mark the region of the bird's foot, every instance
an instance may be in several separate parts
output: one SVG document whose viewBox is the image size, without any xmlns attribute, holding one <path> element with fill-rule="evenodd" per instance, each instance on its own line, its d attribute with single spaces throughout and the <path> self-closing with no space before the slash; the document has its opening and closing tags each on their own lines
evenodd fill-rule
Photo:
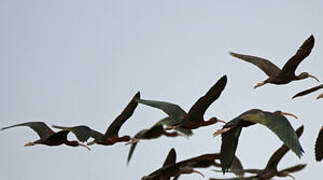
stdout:
<svg viewBox="0 0 323 180">
<path fill-rule="evenodd" d="M 126 143 L 124 144 L 127 145 L 136 143 L 140 141 L 140 139 L 136 138 L 131 138 L 130 141 L 129 141 Z"/>
<path fill-rule="evenodd" d="M 216 132 L 213 133 L 214 138 L 215 137 L 228 131 L 232 128 L 230 127 L 226 128 L 224 128 L 216 131 Z"/>
<path fill-rule="evenodd" d="M 255 90 L 257 88 L 264 85 L 266 83 L 262 82 L 261 83 L 257 83 L 254 87 Z"/>
<path fill-rule="evenodd" d="M 36 144 L 32 142 L 28 142 L 30 143 L 27 143 L 24 145 L 25 147 L 30 146 L 32 146 Z"/>
<path fill-rule="evenodd" d="M 80 144 L 78 145 L 86 148 L 90 151 L 92 150 L 86 145 L 82 143 L 78 143 Z"/>
</svg>

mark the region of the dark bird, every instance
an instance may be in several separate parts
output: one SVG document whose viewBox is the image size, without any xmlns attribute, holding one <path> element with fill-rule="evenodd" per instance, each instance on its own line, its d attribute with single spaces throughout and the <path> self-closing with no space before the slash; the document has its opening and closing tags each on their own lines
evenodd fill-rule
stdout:
<svg viewBox="0 0 323 180">
<path fill-rule="evenodd" d="M 196 157 L 192 158 L 176 163 L 176 159 L 169 163 L 168 164 L 164 163 L 163 167 L 142 178 L 144 180 L 168 180 L 172 177 L 178 178 L 179 175 L 184 174 L 188 174 L 195 173 L 199 174 L 204 177 L 204 176 L 201 172 L 194 170 L 195 169 L 191 166 L 199 167 L 203 167 L 210 166 L 212 165 L 214 160 L 219 158 L 219 154 L 215 154 L 206 154 Z M 174 149 L 173 149 L 169 152 L 176 153 Z"/>
<path fill-rule="evenodd" d="M 294 173 L 303 170 L 306 166 L 306 164 L 297 164 L 299 165 L 292 166 L 288 168 L 283 169 L 279 171 L 275 174 L 269 174 L 258 176 L 258 175 L 246 177 L 229 178 L 223 179 L 225 178 L 211 178 L 208 180 L 272 180 L 272 177 L 276 177 L 274 176 L 281 177 L 286 177 L 288 176 L 293 178 L 293 180 L 295 180 L 295 178 L 289 173 Z M 250 173 L 258 173 L 259 171 L 257 170 L 255 171 L 250 171 Z"/>
<path fill-rule="evenodd" d="M 315 155 L 316 161 L 321 161 L 323 158 L 323 126 L 322 126 L 319 132 L 319 134 L 316 140 L 315 147 Z"/>
<path fill-rule="evenodd" d="M 127 106 L 117 118 L 113 121 L 104 134 L 92 129 L 87 126 L 78 126 L 70 127 L 54 126 L 56 125 L 52 126 L 59 129 L 62 129 L 68 131 L 72 131 L 80 141 L 87 141 L 90 137 L 94 138 L 94 141 L 88 143 L 88 145 L 91 145 L 95 143 L 97 144 L 106 145 L 112 145 L 118 142 L 125 142 L 131 140 L 130 136 L 125 136 L 119 137 L 118 133 L 121 127 L 126 121 L 126 120 L 130 118 L 134 112 L 138 104 L 137 100 L 135 100 L 140 98 L 140 92 L 137 92 Z"/>
<path fill-rule="evenodd" d="M 206 154 L 196 157 L 189 159 L 183 162 L 188 166 L 192 168 L 209 168 L 213 166 L 216 167 L 220 167 L 221 169 L 222 165 L 214 160 L 220 160 L 220 153 L 215 153 L 211 154 Z M 235 156 L 232 163 L 230 168 L 228 169 L 231 171 L 237 175 L 235 176 L 242 177 L 244 176 L 243 167 L 239 159 Z M 173 180 L 175 180 L 179 178 L 181 176 L 179 175 L 177 176 L 175 176 Z"/>
<path fill-rule="evenodd" d="M 301 80 L 309 77 L 313 78 L 318 81 L 320 81 L 316 77 L 306 72 L 302 72 L 301 74 L 297 75 L 295 75 L 295 71 L 299 64 L 310 54 L 312 49 L 314 45 L 314 40 L 315 42 L 313 35 L 311 35 L 301 46 L 293 57 L 291 57 L 283 67 L 282 70 L 270 61 L 266 59 L 254 56 L 246 55 L 230 52 L 230 55 L 234 57 L 238 58 L 255 65 L 263 71 L 269 76 L 269 78 L 262 82 L 254 86 L 254 88 L 256 88 L 262 86 L 267 83 L 275 84 L 279 85 L 280 84 L 286 84 L 291 82 L 292 81 L 297 80 Z"/>
<path fill-rule="evenodd" d="M 289 149 L 284 143 L 281 147 L 274 152 L 267 163 L 266 167 L 263 169 L 243 169 L 233 170 L 231 169 L 227 172 L 238 173 L 236 172 L 241 172 L 255 174 L 257 175 L 249 177 L 241 178 L 242 179 L 249 179 L 268 180 L 275 176 L 282 177 L 286 177 L 288 176 L 294 178 L 290 173 L 296 172 L 301 170 L 305 168 L 306 164 L 301 164 L 294 166 L 278 171 L 278 165 L 281 160 L 289 150 Z M 304 130 L 304 126 L 300 126 L 296 131 L 297 137 L 299 138 L 302 134 Z M 214 179 L 214 178 L 211 180 L 221 180 L 219 179 Z"/>
<path fill-rule="evenodd" d="M 299 142 L 296 134 L 288 119 L 282 115 L 289 115 L 298 118 L 292 114 L 279 111 L 276 111 L 273 113 L 257 109 L 253 109 L 243 113 L 229 122 L 224 125 L 222 129 L 214 133 L 214 135 L 222 134 L 221 155 L 222 172 L 225 173 L 231 164 L 236 151 L 240 134 L 243 127 L 247 127 L 256 123 L 264 125 L 276 134 L 279 138 L 285 144 L 299 157 L 301 156 L 304 151 L 303 150 Z"/>
<path fill-rule="evenodd" d="M 192 106 L 188 113 L 187 113 L 179 106 L 175 104 L 167 102 L 139 99 L 138 102 L 152 107 L 157 108 L 165 112 L 169 116 L 161 120 L 165 125 L 172 127 L 169 129 L 175 128 L 178 130 L 180 130 L 176 128 L 189 129 L 194 129 L 198 128 L 202 126 L 206 126 L 211 125 L 218 122 L 225 122 L 215 117 L 210 118 L 209 120 L 205 121 L 203 116 L 209 106 L 219 97 L 225 86 L 227 81 L 226 74 L 221 79 L 217 81 L 205 95 L 198 99 L 196 103 Z M 191 134 L 186 134 L 189 135 Z"/>
<path fill-rule="evenodd" d="M 27 126 L 31 128 L 39 135 L 40 139 L 36 141 L 27 143 L 26 142 L 25 146 L 32 146 L 38 144 L 42 144 L 50 146 L 56 146 L 64 144 L 68 145 L 73 147 L 82 146 L 89 150 L 91 149 L 87 146 L 77 141 L 69 141 L 67 138 L 69 131 L 64 131 L 55 132 L 51 129 L 43 122 L 26 122 L 28 123 L 23 123 L 14 125 L 7 127 L 2 128 L 1 130 L 3 130 L 14 127 L 23 126 Z"/>
<path fill-rule="evenodd" d="M 154 139 L 158 138 L 163 135 L 169 137 L 175 137 L 181 135 L 177 132 L 167 132 L 163 127 L 163 125 L 155 125 L 149 129 L 145 129 L 138 132 L 131 141 L 126 144 L 131 144 L 130 150 L 129 151 L 127 160 L 127 164 L 130 162 L 131 158 L 139 140 L 143 139 L 147 140 Z"/>
<path fill-rule="evenodd" d="M 185 174 L 197 173 L 204 177 L 204 175 L 200 172 L 194 169 L 195 168 L 208 168 L 212 166 L 219 167 L 222 165 L 218 163 L 214 160 L 218 160 L 220 158 L 220 154 L 218 153 L 214 153 L 212 154 L 205 154 L 175 163 L 175 159 L 173 162 L 163 166 L 163 167 L 142 178 L 142 179 L 147 180 L 154 180 L 169 179 L 174 176 L 174 180 L 178 179 L 180 175 Z M 234 162 L 230 169 L 233 169 L 237 171 L 243 169 L 243 168 L 239 159 L 235 157 Z M 238 172 L 239 176 L 244 173 Z"/>
<path fill-rule="evenodd" d="M 297 97 L 306 95 L 318 90 L 322 88 L 323 88 L 323 84 L 316 86 L 311 88 L 298 93 L 291 98 L 293 99 Z M 323 98 L 323 93 L 321 94 L 317 97 L 317 99 L 322 98 Z"/>
</svg>

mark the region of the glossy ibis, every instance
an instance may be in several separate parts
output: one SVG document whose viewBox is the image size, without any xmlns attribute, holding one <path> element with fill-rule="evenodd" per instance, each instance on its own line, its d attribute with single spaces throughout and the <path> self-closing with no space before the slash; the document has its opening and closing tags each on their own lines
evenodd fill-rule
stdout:
<svg viewBox="0 0 323 180">
<path fill-rule="evenodd" d="M 322 126 L 319 132 L 319 134 L 316 141 L 315 146 L 315 157 L 317 161 L 321 161 L 323 158 L 323 126 Z"/>
<path fill-rule="evenodd" d="M 284 143 L 281 147 L 274 152 L 267 163 L 266 167 L 263 169 L 247 169 L 235 170 L 231 169 L 227 172 L 237 173 L 238 172 L 242 172 L 247 173 L 256 174 L 255 176 L 247 177 L 241 179 L 259 179 L 263 180 L 266 179 L 270 179 L 275 176 L 281 177 L 285 177 L 288 176 L 294 178 L 290 173 L 295 172 L 301 170 L 305 168 L 306 164 L 300 164 L 278 171 L 277 167 L 279 163 L 281 160 L 289 150 L 289 149 Z M 304 126 L 300 126 L 296 131 L 296 132 L 298 139 L 302 134 L 304 130 Z M 214 179 L 213 177 L 213 180 L 221 180 L 219 179 Z"/>
<path fill-rule="evenodd" d="M 299 142 L 296 134 L 288 119 L 282 115 L 288 115 L 292 116 L 296 118 L 296 116 L 292 114 L 279 111 L 273 113 L 257 109 L 253 109 L 243 113 L 229 122 L 224 125 L 222 129 L 214 133 L 214 135 L 222 134 L 221 155 L 222 172 L 225 173 L 231 164 L 236 151 L 240 134 L 243 127 L 247 127 L 256 123 L 264 125 L 272 131 L 299 157 L 301 156 L 304 151 L 303 150 Z"/>
<path fill-rule="evenodd" d="M 316 86 L 311 88 L 298 93 L 291 98 L 293 99 L 297 97 L 306 95 L 318 90 L 322 88 L 323 88 L 323 84 Z M 316 98 L 318 99 L 323 97 L 323 93 L 321 94 Z"/>
<path fill-rule="evenodd" d="M 130 162 L 131 158 L 139 140 L 144 139 L 148 140 L 149 139 L 154 139 L 158 138 L 163 135 L 169 137 L 175 137 L 181 134 L 177 133 L 178 132 L 168 132 L 164 129 L 162 125 L 155 125 L 149 129 L 145 129 L 138 132 L 132 139 L 128 144 L 131 144 L 130 150 L 129 151 L 127 160 L 127 164 Z"/>
<path fill-rule="evenodd" d="M 160 101 L 146 100 L 142 99 L 138 100 L 139 103 L 159 109 L 165 112 L 169 117 L 164 118 L 163 122 L 167 125 L 171 125 L 171 128 L 179 127 L 183 129 L 195 129 L 204 126 L 211 125 L 218 122 L 225 122 L 215 117 L 210 118 L 209 120 L 205 121 L 203 117 L 208 107 L 219 97 L 221 93 L 224 89 L 227 81 L 226 75 L 222 76 L 211 88 L 205 95 L 198 99 L 195 103 L 191 108 L 187 114 L 180 106 L 175 104 L 167 102 Z"/>
<path fill-rule="evenodd" d="M 204 159 L 208 159 L 212 158 L 214 159 L 219 157 L 218 155 L 210 157 L 209 155 L 203 155 L 203 157 L 199 156 L 200 157 L 193 158 L 183 161 L 176 163 L 176 156 L 176 152 L 173 148 L 169 153 L 169 154 L 163 166 L 159 169 L 146 176 L 143 177 L 142 180 L 168 180 L 172 177 L 176 177 L 182 174 L 186 174 L 197 173 L 204 177 L 204 176 L 201 172 L 194 170 L 191 166 L 190 168 L 190 164 Z M 171 156 L 173 157 L 175 156 L 172 161 L 168 161 L 171 163 L 166 163 L 169 158 L 169 157 L 171 153 L 175 154 Z"/>
<path fill-rule="evenodd" d="M 220 159 L 220 153 L 215 153 L 211 154 L 206 154 L 191 158 L 181 162 L 187 165 L 184 165 L 193 168 L 208 168 L 213 166 L 216 167 L 222 167 L 221 164 L 215 161 L 216 160 Z M 243 170 L 243 167 L 240 161 L 237 157 L 235 157 L 229 169 L 230 170 L 234 171 L 232 172 L 237 172 L 236 175 L 243 178 L 244 172 L 240 171 Z M 174 180 L 178 179 L 180 175 L 176 176 L 175 176 L 173 180 Z"/>
<path fill-rule="evenodd" d="M 301 74 L 297 75 L 295 75 L 295 71 L 298 65 L 310 54 L 312 49 L 314 45 L 314 37 L 312 34 L 301 46 L 293 57 L 291 57 L 283 67 L 282 69 L 281 69 L 275 65 L 270 61 L 266 59 L 254 56 L 246 55 L 230 52 L 230 55 L 234 57 L 238 58 L 255 65 L 263 71 L 269 76 L 269 78 L 262 82 L 254 86 L 254 88 L 256 88 L 262 86 L 267 83 L 275 84 L 279 85 L 280 84 L 286 84 L 296 80 L 301 80 L 309 77 L 319 81 L 316 77 L 306 72 L 302 72 Z"/>
<path fill-rule="evenodd" d="M 72 131 L 80 141 L 87 141 L 90 137 L 94 138 L 94 141 L 88 143 L 88 145 L 91 145 L 95 143 L 97 144 L 106 145 L 112 145 L 118 142 L 125 142 L 131 140 L 130 136 L 125 136 L 119 137 L 118 133 L 121 127 L 126 121 L 126 120 L 130 118 L 134 112 L 138 104 L 137 100 L 135 100 L 140 98 L 140 92 L 137 92 L 135 95 L 126 107 L 118 117 L 113 121 L 104 134 L 101 133 L 92 129 L 87 126 L 80 126 L 68 127 L 56 126 L 54 125 L 53 127 L 69 131 Z"/>
<path fill-rule="evenodd" d="M 80 146 L 84 147 L 89 150 L 91 149 L 87 146 L 77 141 L 71 141 L 67 140 L 67 136 L 69 132 L 70 131 L 64 131 L 64 130 L 57 132 L 55 132 L 51 129 L 43 122 L 26 122 L 28 123 L 23 123 L 10 126 L 2 128 L 1 130 L 3 130 L 14 127 L 23 126 L 27 126 L 34 130 L 38 135 L 39 135 L 40 139 L 33 142 L 26 143 L 25 146 L 32 146 L 37 144 L 41 144 L 51 146 L 56 146 L 64 144 L 75 147 Z"/>
</svg>

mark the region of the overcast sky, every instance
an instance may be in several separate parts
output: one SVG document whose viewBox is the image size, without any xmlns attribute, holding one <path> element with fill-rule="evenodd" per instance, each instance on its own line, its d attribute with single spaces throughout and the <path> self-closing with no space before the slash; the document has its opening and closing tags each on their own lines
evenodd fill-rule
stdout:
<svg viewBox="0 0 323 180">
<path fill-rule="evenodd" d="M 122 110 L 137 91 L 141 91 L 142 98 L 174 102 L 188 110 L 199 97 L 203 95 L 222 75 L 227 74 L 229 80 L 220 98 L 210 106 L 205 115 L 206 119 L 213 116 L 229 121 L 241 113 L 252 108 L 258 108 L 269 111 L 280 110 L 297 114 L 299 121 L 289 118 L 294 128 L 305 125 L 305 131 L 300 141 L 305 151 L 304 156 L 299 160 L 294 153 L 288 152 L 279 165 L 279 169 L 300 163 L 308 163 L 306 169 L 293 175 L 298 179 L 317 179 L 322 176 L 322 163 L 314 162 L 314 144 L 319 130 L 322 125 L 322 100 L 315 99 L 319 92 L 294 100 L 290 99 L 297 92 L 319 84 L 314 80 L 308 79 L 279 86 L 269 84 L 254 90 L 253 85 L 268 78 L 263 72 L 252 65 L 230 56 L 227 52 L 232 51 L 268 58 L 281 67 L 296 51 L 306 38 L 313 34 L 316 41 L 311 54 L 297 69 L 296 74 L 306 71 L 323 80 L 323 44 L 322 1 L 266 1 L 192 1 L 188 0 L 138 1 L 74 1 L 0 0 L 0 127 L 31 121 L 43 121 L 50 125 L 54 124 L 68 126 L 84 124 L 103 132 Z M 32 179 L 39 180 L 76 179 L 81 180 L 138 179 L 161 166 L 169 150 L 175 146 L 178 161 L 202 154 L 218 152 L 221 144 L 221 137 L 212 138 L 212 133 L 222 126 L 218 124 L 197 129 L 189 140 L 182 137 L 160 139 L 140 142 L 128 167 L 126 161 L 129 147 L 121 143 L 110 146 L 93 145 L 91 153 L 82 147 L 74 148 L 65 146 L 53 147 L 42 146 L 24 147 L 24 143 L 39 139 L 37 134 L 27 127 L 19 127 L 0 132 L 0 170 L 0 179 L 13 180 Z M 268 129 L 260 124 L 242 130 L 237 153 L 245 168 L 264 168 L 270 155 L 283 143 Z M 166 116 L 163 112 L 146 106 L 138 106 L 136 111 L 120 130 L 120 135 L 135 135 L 140 129 L 148 128 L 160 119 Z M 232 177 L 228 174 L 224 176 L 202 168 L 205 177 Z M 187 175 L 180 178 L 191 180 L 202 179 L 199 175 Z M 69 135 L 69 139 L 74 139 L 74 135 Z"/>
</svg>

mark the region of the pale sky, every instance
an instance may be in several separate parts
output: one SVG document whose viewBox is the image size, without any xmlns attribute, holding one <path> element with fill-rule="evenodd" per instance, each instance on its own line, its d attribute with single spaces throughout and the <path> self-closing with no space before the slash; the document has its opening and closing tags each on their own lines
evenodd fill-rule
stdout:
<svg viewBox="0 0 323 180">
<path fill-rule="evenodd" d="M 297 69 L 296 74 L 305 71 L 315 75 L 323 81 L 323 44 L 322 1 L 266 1 L 193 1 L 189 0 L 137 1 L 87 1 L 81 0 L 61 1 L 31 0 L 27 1 L 9 0 L 0 0 L 0 7 L 0 109 L 0 127 L 31 121 L 43 121 L 50 125 L 54 124 L 68 126 L 84 124 L 103 132 L 122 110 L 137 91 L 141 91 L 142 98 L 174 102 L 188 110 L 222 75 L 227 74 L 229 80 L 220 98 L 210 106 L 205 115 L 206 119 L 213 116 L 229 121 L 246 110 L 257 108 L 268 111 L 280 110 L 296 114 L 300 120 L 289 119 L 295 129 L 304 123 L 305 129 L 300 141 L 306 153 L 300 160 L 290 151 L 279 164 L 280 169 L 300 163 L 308 163 L 306 169 L 293 175 L 298 179 L 317 179 L 322 176 L 322 164 L 314 161 L 314 144 L 319 130 L 322 125 L 322 100 L 315 99 L 319 92 L 293 100 L 290 98 L 298 92 L 319 84 L 314 79 L 308 79 L 279 86 L 269 84 L 254 90 L 253 85 L 268 78 L 263 72 L 252 65 L 230 56 L 228 52 L 233 51 L 267 58 L 280 67 L 293 55 L 306 38 L 313 34 L 316 41 L 312 52 Z M 221 144 L 221 137 L 212 138 L 213 132 L 223 126 L 218 124 L 197 129 L 189 140 L 182 137 L 174 138 L 160 138 L 155 140 L 139 142 L 129 166 L 126 162 L 129 147 L 121 143 L 110 146 L 93 145 L 90 152 L 83 148 L 74 148 L 65 146 L 51 147 L 43 146 L 23 147 L 24 143 L 39 139 L 37 134 L 27 127 L 19 127 L 0 132 L 1 153 L 0 170 L 0 179 L 13 180 L 33 179 L 38 180 L 74 179 L 83 180 L 138 179 L 148 174 L 161 166 L 168 152 L 172 147 L 176 148 L 178 161 L 206 153 L 218 152 Z M 243 130 L 236 155 L 240 158 L 245 168 L 263 168 L 270 156 L 282 143 L 269 129 L 259 124 Z M 160 119 L 166 116 L 162 111 L 139 105 L 136 111 L 120 130 L 120 135 L 134 135 L 142 129 L 150 127 Z M 201 169 L 207 179 L 211 177 L 232 177 L 213 172 L 209 169 Z M 194 180 L 203 178 L 196 174 L 182 176 L 182 179 Z M 69 135 L 69 139 L 75 139 L 74 135 Z"/>
</svg>

